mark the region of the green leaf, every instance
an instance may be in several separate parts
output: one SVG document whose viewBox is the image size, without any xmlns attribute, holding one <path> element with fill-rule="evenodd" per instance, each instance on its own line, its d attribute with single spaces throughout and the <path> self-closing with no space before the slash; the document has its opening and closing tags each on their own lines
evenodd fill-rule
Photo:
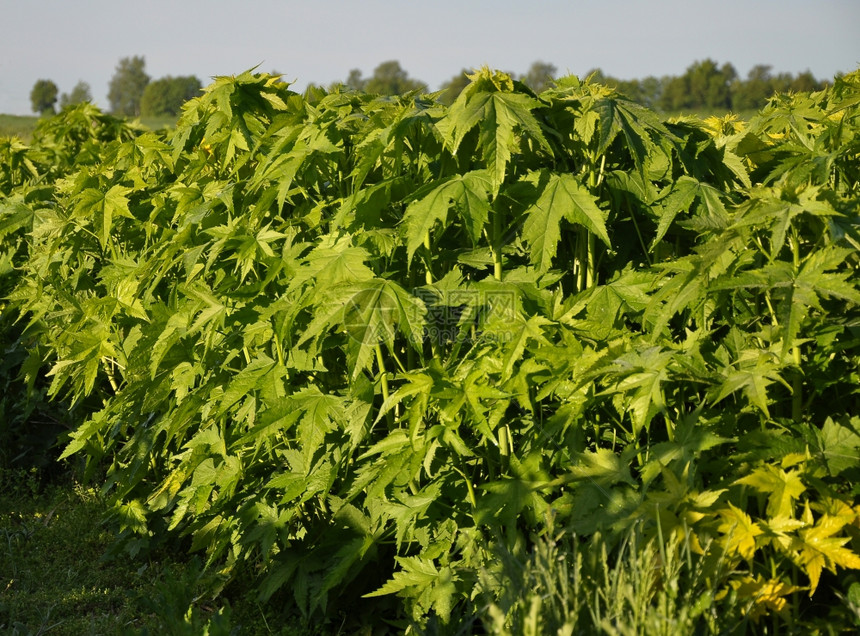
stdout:
<svg viewBox="0 0 860 636">
<path fill-rule="evenodd" d="M 489 217 L 489 193 L 492 186 L 487 173 L 484 169 L 450 177 L 434 187 L 428 194 L 410 204 L 403 218 L 407 241 L 407 263 L 411 262 L 412 256 L 424 240 L 437 221 L 441 221 L 444 228 L 448 213 L 452 205 L 463 220 L 465 228 L 474 245 L 477 245 Z"/>
<path fill-rule="evenodd" d="M 610 241 L 605 224 L 605 214 L 597 206 L 595 198 L 581 182 L 571 174 L 540 173 L 530 178 L 537 182 L 540 193 L 536 202 L 526 210 L 527 217 L 523 225 L 522 237 L 532 248 L 530 254 L 531 261 L 540 271 L 545 272 L 551 267 L 551 261 L 555 257 L 560 239 L 560 223 L 562 218 L 584 227 L 599 238 L 609 247 Z"/>
<path fill-rule="evenodd" d="M 779 468 L 766 464 L 755 469 L 748 475 L 735 481 L 734 483 L 748 485 L 760 492 L 768 495 L 767 513 L 769 517 L 791 517 L 794 513 L 794 501 L 806 491 L 806 487 L 801 480 L 798 471 L 787 472 Z"/>
<path fill-rule="evenodd" d="M 690 211 L 694 201 L 698 200 L 707 213 L 718 218 L 725 216 L 725 208 L 722 203 L 720 191 L 710 185 L 687 176 L 682 176 L 673 183 L 671 191 L 658 205 L 659 220 L 656 234 L 648 250 L 653 251 L 655 247 L 663 238 L 679 213 Z"/>
<path fill-rule="evenodd" d="M 673 137 L 660 120 L 653 112 L 637 103 L 619 97 L 603 97 L 595 101 L 592 108 L 599 114 L 597 155 L 604 155 L 619 133 L 623 135 L 626 143 L 626 148 L 633 158 L 635 166 L 641 172 L 645 172 L 647 162 L 661 152 L 653 138 L 669 138 Z"/>
<path fill-rule="evenodd" d="M 114 185 L 106 192 L 91 188 L 83 191 L 79 196 L 72 215 L 76 219 L 92 219 L 97 229 L 97 234 L 102 250 L 107 246 L 112 226 L 113 218 L 118 215 L 133 218 L 128 211 L 128 198 L 125 196 L 131 192 L 130 188 Z"/>
<path fill-rule="evenodd" d="M 513 92 L 513 84 L 507 75 L 483 69 L 471 77 L 473 84 L 463 92 L 449 109 L 445 117 L 437 124 L 451 152 L 456 155 L 462 141 L 466 134 L 477 126 L 483 161 L 489 173 L 493 186 L 493 194 L 497 193 L 507 174 L 507 166 L 518 143 L 516 130 L 524 131 L 548 152 L 552 151 L 531 111 L 541 106 L 540 102 L 526 94 Z"/>
<path fill-rule="evenodd" d="M 820 430 L 814 429 L 818 443 L 817 451 L 823 459 L 831 476 L 836 476 L 846 470 L 857 467 L 860 456 L 860 419 L 853 417 L 850 421 L 850 426 L 842 425 L 828 416 Z"/>
<path fill-rule="evenodd" d="M 767 387 L 775 381 L 784 382 L 779 374 L 780 367 L 774 360 L 774 356 L 768 353 L 754 350 L 745 350 L 738 361 L 738 366 L 727 372 L 714 397 L 714 404 L 719 402 L 737 391 L 741 391 L 751 404 L 758 408 L 766 417 L 770 416 L 768 405 L 769 401 Z"/>
<path fill-rule="evenodd" d="M 571 474 L 575 479 L 588 481 L 600 486 L 608 486 L 621 482 L 636 485 L 631 475 L 630 470 L 631 449 L 619 454 L 607 449 L 600 448 L 595 451 L 587 451 L 576 455 L 576 460 L 570 470 Z"/>
<path fill-rule="evenodd" d="M 419 557 L 396 557 L 397 562 L 401 566 L 401 570 L 395 572 L 392 578 L 376 591 L 363 596 L 368 598 L 403 592 L 404 596 L 415 598 L 426 609 L 434 609 L 445 624 L 449 621 L 456 591 L 456 585 L 457 577 L 450 567 L 437 568 L 432 560 Z"/>
<path fill-rule="evenodd" d="M 347 349 L 349 356 L 350 377 L 354 380 L 361 372 L 370 367 L 376 354 L 375 347 L 385 342 L 391 351 L 394 346 L 394 339 L 397 333 L 403 334 L 410 346 L 420 351 L 420 344 L 423 338 L 426 311 L 423 302 L 392 281 L 384 279 L 375 279 L 360 284 L 339 286 L 322 295 L 317 304 L 318 310 L 299 340 L 297 346 L 319 336 L 332 328 L 336 328 L 347 336 Z"/>
<path fill-rule="evenodd" d="M 607 371 L 608 377 L 614 380 L 613 384 L 598 395 L 627 394 L 621 402 L 630 415 L 633 426 L 633 435 L 637 436 L 641 430 L 646 429 L 655 415 L 664 410 L 666 405 L 662 387 L 669 379 L 669 365 L 675 354 L 672 350 L 664 350 L 658 346 L 651 346 L 638 351 L 626 353 L 615 360 Z"/>
</svg>

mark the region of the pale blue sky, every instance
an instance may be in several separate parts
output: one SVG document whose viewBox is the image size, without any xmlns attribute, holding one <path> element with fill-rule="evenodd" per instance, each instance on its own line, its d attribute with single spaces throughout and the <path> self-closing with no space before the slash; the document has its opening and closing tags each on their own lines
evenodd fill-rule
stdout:
<svg viewBox="0 0 860 636">
<path fill-rule="evenodd" d="M 0 113 L 30 114 L 29 92 L 37 78 L 51 79 L 66 93 L 81 79 L 90 84 L 96 103 L 105 108 L 108 83 L 121 56 L 144 55 L 149 76 L 196 75 L 207 85 L 213 76 L 235 74 L 259 64 L 261 70 L 278 70 L 300 90 L 309 82 L 327 83 L 345 79 L 351 68 L 361 68 L 366 76 L 382 61 L 398 59 L 410 75 L 436 88 L 464 67 L 489 66 L 522 73 L 537 59 L 552 63 L 561 71 L 582 74 L 595 67 L 622 79 L 681 74 L 693 61 L 709 58 L 732 63 L 743 77 L 754 64 L 771 64 L 776 72 L 800 72 L 808 69 L 822 79 L 860 67 L 860 0 L 533 0 L 527 3 L 508 0 L 351 0 L 135 0 L 0 0 Z"/>
</svg>

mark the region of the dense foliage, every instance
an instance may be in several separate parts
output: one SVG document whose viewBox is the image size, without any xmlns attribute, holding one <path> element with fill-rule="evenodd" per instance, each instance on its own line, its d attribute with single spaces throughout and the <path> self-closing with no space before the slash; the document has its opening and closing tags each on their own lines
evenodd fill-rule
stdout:
<svg viewBox="0 0 860 636">
<path fill-rule="evenodd" d="M 604 86 L 567 76 L 538 95 L 503 73 L 483 69 L 449 107 L 418 93 L 382 98 L 352 91 L 297 95 L 272 75 L 222 77 L 186 105 L 176 129 L 167 137 L 130 129 L 84 104 L 43 125 L 30 147 L 10 139 L 1 144 L 0 203 L 5 331 L 30 396 L 65 400 L 76 421 L 62 456 L 79 458 L 112 498 L 125 547 L 132 555 L 180 537 L 226 580 L 241 570 L 258 572 L 260 597 L 290 597 L 308 615 L 396 594 L 414 625 L 453 624 L 489 598 L 496 630 L 517 630 L 525 602 L 510 598 L 505 566 L 559 531 L 629 555 L 632 535 L 649 547 L 631 552 L 666 570 L 682 555 L 707 586 L 684 610 L 701 631 L 719 632 L 723 604 L 732 604 L 754 632 L 762 618 L 795 626 L 814 619 L 803 598 L 821 599 L 826 620 L 847 621 L 853 604 L 841 604 L 860 567 L 860 417 L 860 290 L 858 286 L 860 179 L 860 75 L 848 75 L 822 92 L 776 96 L 748 125 L 732 117 L 666 120 Z M 570 608 L 566 634 L 590 620 L 608 631 L 619 615 L 593 615 L 599 605 Z M 16 426 L 35 426 L 25 413 Z"/>
</svg>

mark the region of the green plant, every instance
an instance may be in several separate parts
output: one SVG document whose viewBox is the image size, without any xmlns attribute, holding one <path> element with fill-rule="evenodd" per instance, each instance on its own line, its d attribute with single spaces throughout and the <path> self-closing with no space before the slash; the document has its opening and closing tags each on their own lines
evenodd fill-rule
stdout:
<svg viewBox="0 0 860 636">
<path fill-rule="evenodd" d="M 638 528 L 632 527 L 616 547 L 598 532 L 586 541 L 571 535 L 543 536 L 533 542 L 531 552 L 523 559 L 509 552 L 502 552 L 502 567 L 483 577 L 485 593 L 490 602 L 483 614 L 489 631 L 495 634 L 533 636 L 544 634 L 571 636 L 575 634 L 667 634 L 690 633 L 713 634 L 737 633 L 743 622 L 735 599 L 717 600 L 715 589 L 726 581 L 731 572 L 724 569 L 721 551 L 712 544 L 707 546 L 702 555 L 696 554 L 690 542 L 674 537 L 646 540 Z"/>
<path fill-rule="evenodd" d="M 49 144 L 71 171 L 35 190 L 23 159 L 10 174 L 1 217 L 30 230 L 13 236 L 20 260 L 9 299 L 23 321 L 24 375 L 34 387 L 47 367 L 46 396 L 66 399 L 80 418 L 62 457 L 80 456 L 90 476 L 102 475 L 126 549 L 134 555 L 180 539 L 222 583 L 243 572 L 257 572 L 260 598 L 288 597 L 309 616 L 397 595 L 404 607 L 396 625 L 414 631 L 451 623 L 467 609 L 472 591 L 500 550 L 516 551 L 544 530 L 548 516 L 580 537 L 600 535 L 643 577 L 656 545 L 674 556 L 700 554 L 714 597 L 729 598 L 753 630 L 761 619 L 795 628 L 804 619 L 798 592 L 829 587 L 824 571 L 857 568 L 858 345 L 858 78 L 853 73 L 821 92 L 776 98 L 748 125 L 733 118 L 665 120 L 607 87 L 568 76 L 538 95 L 505 74 L 482 68 L 449 108 L 418 94 L 382 98 L 340 89 L 296 95 L 275 76 L 248 73 L 219 79 L 190 103 L 169 137 L 119 127 L 109 140 Z M 644 578 L 632 584 L 619 569 L 593 623 L 624 632 L 613 601 L 643 609 L 639 619 L 659 631 Z M 667 588 L 658 602 L 682 621 L 698 620 L 698 600 Z M 77 125 L 69 118 L 46 123 L 40 138 Z M 81 109 L 80 120 L 102 122 L 95 110 Z"/>
</svg>

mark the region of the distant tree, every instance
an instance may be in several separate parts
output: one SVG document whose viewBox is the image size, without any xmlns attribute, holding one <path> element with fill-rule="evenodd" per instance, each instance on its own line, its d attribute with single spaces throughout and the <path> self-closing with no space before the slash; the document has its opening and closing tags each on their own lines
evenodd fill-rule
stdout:
<svg viewBox="0 0 860 636">
<path fill-rule="evenodd" d="M 92 96 L 89 84 L 83 81 L 79 81 L 75 86 L 70 93 L 63 93 L 60 97 L 60 107 L 64 108 L 67 106 L 73 105 L 85 102 L 92 102 Z"/>
<path fill-rule="evenodd" d="M 366 82 L 362 89 L 369 93 L 384 95 L 396 95 L 415 90 L 427 90 L 427 85 L 419 80 L 410 78 L 397 60 L 390 60 L 382 63 L 376 67 L 373 74 Z"/>
<path fill-rule="evenodd" d="M 121 58 L 109 85 L 108 97 L 112 113 L 121 116 L 138 116 L 140 112 L 140 103 L 145 89 L 150 80 L 145 71 L 145 59 L 141 56 Z"/>
<path fill-rule="evenodd" d="M 665 84 L 669 81 L 667 77 L 659 78 L 652 76 L 648 76 L 639 82 L 639 87 L 640 91 L 639 98 L 642 104 L 650 108 L 654 109 L 658 107 Z"/>
<path fill-rule="evenodd" d="M 556 77 L 558 69 L 553 64 L 540 61 L 534 61 L 526 74 L 519 79 L 536 93 L 540 93 L 550 85 L 552 79 Z"/>
<path fill-rule="evenodd" d="M 363 78 L 361 69 L 354 68 L 350 70 L 349 74 L 344 84 L 346 87 L 357 91 L 364 90 L 368 80 Z"/>
<path fill-rule="evenodd" d="M 58 87 L 52 80 L 41 79 L 36 81 L 31 91 L 30 95 L 32 110 L 42 115 L 46 115 L 55 113 L 55 105 L 57 101 L 58 91 Z"/>
<path fill-rule="evenodd" d="M 660 99 L 660 105 L 665 110 L 678 110 L 690 108 L 727 109 L 732 108 L 731 93 L 731 86 L 738 76 L 732 64 L 724 64 L 721 68 L 713 60 L 707 59 L 700 62 L 696 62 L 688 67 L 684 75 L 672 78 L 665 86 Z"/>
<path fill-rule="evenodd" d="M 745 110 L 762 108 L 774 92 L 774 78 L 771 73 L 772 67 L 768 65 L 756 65 L 751 68 L 745 81 L 737 80 L 732 85 L 732 107 L 736 110 Z"/>
<path fill-rule="evenodd" d="M 148 117 L 176 116 L 180 114 L 182 105 L 189 100 L 199 95 L 202 87 L 201 81 L 196 76 L 188 76 L 174 77 L 168 76 L 151 82 L 146 85 L 140 101 L 140 114 Z"/>
<path fill-rule="evenodd" d="M 637 79 L 630 80 L 618 80 L 616 86 L 619 93 L 632 100 L 640 103 L 644 103 L 643 90 L 641 81 Z"/>
<path fill-rule="evenodd" d="M 467 75 L 470 71 L 463 69 L 460 73 L 456 75 L 440 87 L 441 93 L 439 100 L 441 103 L 450 105 L 455 101 L 465 87 L 469 85 L 470 81 Z"/>
<path fill-rule="evenodd" d="M 809 92 L 823 89 L 827 83 L 818 81 L 810 71 L 807 70 L 798 74 L 791 82 L 790 90 L 797 92 Z"/>
</svg>

